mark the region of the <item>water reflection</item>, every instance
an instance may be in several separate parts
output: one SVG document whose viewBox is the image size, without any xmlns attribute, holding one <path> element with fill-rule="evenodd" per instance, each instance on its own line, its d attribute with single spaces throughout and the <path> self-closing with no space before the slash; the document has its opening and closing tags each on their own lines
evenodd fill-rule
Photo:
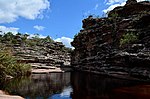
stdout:
<svg viewBox="0 0 150 99">
<path fill-rule="evenodd" d="M 140 98 L 145 99 L 143 97 L 149 97 L 146 99 L 150 99 L 150 95 L 148 95 L 150 91 L 150 86 L 134 86 L 142 83 L 120 79 L 99 75 L 82 72 L 68 72 L 66 73 L 59 73 L 41 74 L 37 74 L 33 75 L 30 77 L 21 78 L 13 79 L 4 83 L 3 85 L 0 85 L 0 89 L 1 89 L 11 94 L 18 95 L 25 97 L 27 99 L 132 99 L 136 97 L 136 99 Z M 142 89 L 144 94 L 141 95 L 141 91 Z M 139 92 L 138 93 L 138 94 L 135 93 Z"/>
<path fill-rule="evenodd" d="M 8 93 L 15 94 L 22 96 L 28 99 L 43 99 L 52 98 L 50 97 L 54 94 L 58 94 L 62 92 L 64 90 L 69 86 L 70 86 L 70 74 L 69 72 L 67 73 L 58 73 L 42 74 L 35 74 L 30 77 L 14 79 L 10 81 L 6 82 L 5 83 L 1 89 L 2 89 L 8 92 Z"/>
<path fill-rule="evenodd" d="M 66 88 L 61 92 L 63 93 L 59 94 L 55 94 L 51 96 L 51 99 L 72 99 L 70 95 L 71 95 L 72 91 L 72 87 L 70 86 Z"/>
<path fill-rule="evenodd" d="M 122 99 L 122 97 L 116 97 L 114 98 L 113 95 L 114 94 L 118 95 L 112 90 L 123 87 L 127 86 L 125 87 L 133 86 L 139 84 L 138 82 L 133 81 L 129 81 L 121 79 L 118 79 L 110 77 L 99 75 L 92 74 L 86 73 L 80 73 L 74 72 L 73 74 L 72 72 L 71 79 L 73 91 L 72 97 L 73 99 Z M 125 94 L 128 96 L 128 93 Z M 126 99 L 128 99 L 127 97 Z"/>
</svg>

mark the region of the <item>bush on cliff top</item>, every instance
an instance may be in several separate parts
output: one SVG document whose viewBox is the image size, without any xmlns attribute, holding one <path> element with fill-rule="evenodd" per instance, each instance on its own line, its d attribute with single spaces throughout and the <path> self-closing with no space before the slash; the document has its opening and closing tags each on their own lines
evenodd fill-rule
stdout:
<svg viewBox="0 0 150 99">
<path fill-rule="evenodd" d="M 39 35 L 40 34 L 35 34 L 32 38 L 31 36 L 27 34 L 23 34 L 19 33 L 15 34 L 11 32 L 6 32 L 8 33 L 0 34 L 0 42 L 5 43 L 7 45 L 11 46 L 18 45 L 23 47 L 24 46 L 28 46 L 32 47 L 38 45 L 36 44 L 44 45 L 46 43 L 52 43 L 55 41 L 51 39 L 50 36 L 48 36 L 44 38 L 40 38 Z"/>
<path fill-rule="evenodd" d="M 11 76 L 15 77 L 16 76 L 20 76 L 27 75 L 27 72 L 28 74 L 31 70 L 31 66 L 27 64 L 22 63 L 18 63 L 16 59 L 11 55 L 11 51 L 7 49 L 2 49 L 2 48 L 1 46 L 0 53 L 0 79 L 3 79 L 7 76 Z"/>
</svg>

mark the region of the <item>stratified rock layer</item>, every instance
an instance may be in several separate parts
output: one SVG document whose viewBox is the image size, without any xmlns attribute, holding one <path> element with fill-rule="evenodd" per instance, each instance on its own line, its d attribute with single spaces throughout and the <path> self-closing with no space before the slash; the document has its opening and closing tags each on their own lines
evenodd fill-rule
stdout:
<svg viewBox="0 0 150 99">
<path fill-rule="evenodd" d="M 73 53 L 72 54 L 72 58 L 71 63 L 74 68 L 74 70 L 85 71 L 102 74 L 124 78 L 138 80 L 150 80 L 150 2 L 141 2 L 137 3 L 125 5 L 124 7 L 118 7 L 111 11 L 108 16 L 107 18 L 94 18 L 90 16 L 89 18 L 83 20 L 83 28 L 77 36 L 76 35 L 72 44 L 75 48 Z M 124 36 L 122 35 L 128 34 L 132 33 L 133 35 L 137 36 L 137 40 L 123 44 L 123 45 L 120 43 Z"/>
<path fill-rule="evenodd" d="M 13 53 L 16 58 L 17 58 L 18 62 L 22 62 L 29 63 L 31 64 L 33 68 L 48 69 L 52 67 L 58 67 L 63 66 L 65 65 L 70 66 L 70 54 L 67 50 L 63 49 L 65 48 L 63 44 L 59 42 L 46 42 L 42 44 L 40 44 L 40 43 L 34 46 L 14 46 L 13 49 Z"/>
<path fill-rule="evenodd" d="M 4 35 L 1 35 L 0 40 L 1 49 L 10 51 L 12 55 L 16 58 L 18 62 L 23 63 L 30 63 L 34 70 L 35 69 L 53 69 L 52 71 L 57 68 L 53 68 L 53 67 L 70 66 L 70 57 L 72 49 L 64 47 L 66 46 L 61 42 L 56 42 L 49 38 L 48 37 L 44 38 L 28 38 L 24 39 L 24 34 L 18 34 L 14 35 L 10 32 Z M 11 39 L 7 40 L 5 39 L 9 37 Z M 9 36 L 10 35 L 12 36 Z"/>
</svg>

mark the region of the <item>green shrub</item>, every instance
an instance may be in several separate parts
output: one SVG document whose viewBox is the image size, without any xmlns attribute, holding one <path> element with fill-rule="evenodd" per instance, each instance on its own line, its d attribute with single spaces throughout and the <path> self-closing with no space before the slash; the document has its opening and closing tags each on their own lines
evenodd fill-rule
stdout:
<svg viewBox="0 0 150 99">
<path fill-rule="evenodd" d="M 37 42 L 31 39 L 29 39 L 26 41 L 26 45 L 30 47 L 32 47 L 36 46 Z"/>
<path fill-rule="evenodd" d="M 8 50 L 0 50 L 0 79 L 2 79 L 6 77 L 7 75 L 15 77 L 16 76 L 21 76 L 25 75 L 31 71 L 31 66 L 27 64 L 22 63 L 18 63 L 14 57 L 12 56 L 10 51 Z"/>
<path fill-rule="evenodd" d="M 138 36 L 136 35 L 132 32 L 126 34 L 124 34 L 122 38 L 120 40 L 120 46 L 126 45 L 127 44 L 132 43 L 138 40 Z"/>
</svg>

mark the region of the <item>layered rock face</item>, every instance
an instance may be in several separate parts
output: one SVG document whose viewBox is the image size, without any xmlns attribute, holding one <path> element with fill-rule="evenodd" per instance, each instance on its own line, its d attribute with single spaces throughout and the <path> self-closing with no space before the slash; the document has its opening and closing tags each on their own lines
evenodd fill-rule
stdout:
<svg viewBox="0 0 150 99">
<path fill-rule="evenodd" d="M 71 64 L 74 68 L 75 70 L 91 72 L 95 73 L 108 75 L 112 76 L 116 76 L 121 78 L 125 78 L 139 80 L 150 80 L 150 2 L 145 1 L 147 2 L 141 2 L 137 3 L 135 2 L 130 4 L 129 2 L 123 7 L 118 7 L 111 11 L 110 12 L 107 18 L 95 18 L 91 17 L 91 16 L 86 19 L 83 20 L 83 30 L 80 30 L 80 33 L 76 36 L 75 36 L 74 40 L 71 45 L 75 47 L 73 54 L 72 52 L 72 57 Z M 133 0 L 128 0 L 131 1 Z"/>
<path fill-rule="evenodd" d="M 25 63 L 30 63 L 33 68 L 46 69 L 57 69 L 54 67 L 66 66 L 70 66 L 70 61 L 71 61 L 70 57 L 72 49 L 68 48 L 67 48 L 60 42 L 56 42 L 49 38 L 50 37 L 42 38 L 27 38 L 23 37 L 27 34 L 20 34 L 14 35 L 11 33 L 6 33 L 8 34 L 1 35 L 0 39 L 0 43 L 1 49 L 6 50 L 7 50 L 16 58 L 18 62 Z"/>
<path fill-rule="evenodd" d="M 16 57 L 19 62 L 24 62 L 29 63 L 33 66 L 31 67 L 42 68 L 47 68 L 51 66 L 56 67 L 67 65 L 69 66 L 70 64 L 70 53 L 66 50 L 65 49 L 64 45 L 62 43 L 58 42 L 43 42 L 45 43 L 40 43 L 34 46 L 25 46 L 27 45 L 21 46 L 13 46 L 13 53 L 15 57 Z"/>
</svg>

